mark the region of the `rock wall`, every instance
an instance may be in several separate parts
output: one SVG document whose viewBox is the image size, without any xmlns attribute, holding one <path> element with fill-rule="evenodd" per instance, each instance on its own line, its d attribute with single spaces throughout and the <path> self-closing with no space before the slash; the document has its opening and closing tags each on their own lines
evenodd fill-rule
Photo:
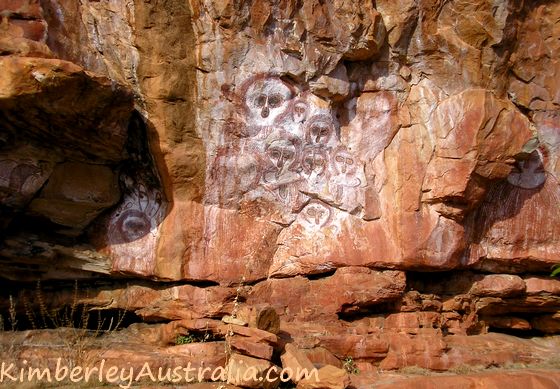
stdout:
<svg viewBox="0 0 560 389">
<path fill-rule="evenodd" d="M 110 286 L 82 298 L 92 305 L 128 309 L 149 320 L 215 318 L 231 313 L 233 299 L 241 293 L 246 304 L 269 303 L 281 316 L 284 330 L 309 348 L 324 347 L 341 359 L 346 355 L 391 368 L 422 363 L 423 355 L 431 353 L 429 368 L 445 369 L 451 365 L 444 334 L 481 334 L 490 329 L 544 333 L 560 333 L 560 285 L 547 277 L 552 265 L 560 263 L 560 118 L 559 1 L 422 0 L 335 1 L 120 0 L 0 0 L 0 210 L 2 276 L 17 283 L 37 280 L 102 279 Z M 407 333 L 408 339 L 370 340 L 378 332 Z M 440 340 L 427 349 L 412 335 L 421 332 Z M 397 347 L 405 342 L 418 359 L 400 360 Z M 327 337 L 310 346 L 308 338 L 319 327 Z M 68 302 L 68 294 L 62 293 L 52 301 Z M 349 333 L 342 345 L 332 338 Z M 359 342 L 374 342 L 358 351 Z"/>
</svg>

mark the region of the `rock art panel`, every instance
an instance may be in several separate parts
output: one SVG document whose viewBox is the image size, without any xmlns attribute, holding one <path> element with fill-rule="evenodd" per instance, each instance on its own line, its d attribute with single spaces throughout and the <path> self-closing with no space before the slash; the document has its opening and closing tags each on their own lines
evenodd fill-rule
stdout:
<svg viewBox="0 0 560 389">
<path fill-rule="evenodd" d="M 247 122 L 248 125 L 268 126 L 274 123 L 275 119 L 286 111 L 293 96 L 293 89 L 278 77 L 264 75 L 260 75 L 247 81 L 246 85 L 242 86 L 242 93 Z"/>
<path fill-rule="evenodd" d="M 400 124 L 397 117 L 398 107 L 397 97 L 394 93 L 386 91 L 365 93 L 359 97 L 351 100 L 347 104 L 348 110 L 355 111 L 355 115 L 349 123 L 343 134 L 343 139 L 347 141 L 348 147 L 367 161 L 372 160 L 388 145 L 398 130 Z"/>
<path fill-rule="evenodd" d="M 540 150 L 536 150 L 531 153 L 527 159 L 518 162 L 515 171 L 514 171 L 508 175 L 507 180 L 511 185 L 525 189 L 535 189 L 543 185 L 546 180 L 546 173 L 544 169 L 544 158 L 543 154 Z"/>
<path fill-rule="evenodd" d="M 526 158 L 517 162 L 513 171 L 502 181 L 491 187 L 481 206 L 466 222 L 469 235 L 472 242 L 465 259 L 467 263 L 488 271 L 520 272 L 529 270 L 547 272 L 558 260 L 560 243 L 558 239 L 560 214 L 558 207 L 553 205 L 560 201 L 560 186 L 555 176 L 548 172 L 551 168 L 548 149 L 542 144 L 538 149 L 529 154 Z"/>
<path fill-rule="evenodd" d="M 113 271 L 145 275 L 149 276 L 153 274 L 160 225 L 165 215 L 166 207 L 161 192 L 156 189 L 148 189 L 144 183 L 135 183 L 130 177 L 125 177 L 124 180 L 127 193 L 119 206 L 113 211 L 109 217 L 107 239 L 108 248 L 113 258 Z"/>
<path fill-rule="evenodd" d="M 98 228 L 103 232 L 101 236 L 97 236 L 98 242 L 104 252 L 108 254 L 112 261 L 112 271 L 116 273 L 125 273 L 150 277 L 154 276 L 157 262 L 156 258 L 161 225 L 168 211 L 168 202 L 163 191 L 159 174 L 155 168 L 148 144 L 145 123 L 139 115 L 135 112 L 129 127 L 129 136 L 127 140 L 126 147 L 128 158 L 121 167 L 119 176 L 120 186 L 123 195 L 119 204 L 106 215 L 92 231 L 97 235 Z"/>
<path fill-rule="evenodd" d="M 161 7 L 143 2 L 85 2 L 76 6 L 69 0 L 42 1 L 49 27 L 47 41 L 56 54 L 131 85 L 137 93 L 162 184 L 157 186 L 143 179 L 127 189 L 110 222 L 114 246 L 133 246 L 152 236 L 156 253 L 136 268 L 125 259 L 127 250 L 118 255 L 114 270 L 174 279 L 204 279 L 235 283 L 249 266 L 252 280 L 322 272 L 350 265 L 440 270 L 457 267 L 459 252 L 465 248 L 465 220 L 485 199 L 498 180 L 510 193 L 535 191 L 527 201 L 551 202 L 554 177 L 558 178 L 554 107 L 556 101 L 554 21 L 558 6 L 540 4 L 531 9 L 492 4 L 485 0 L 450 2 L 437 7 L 410 1 L 365 3 L 346 0 L 272 3 L 268 2 L 172 1 Z M 89 150 L 101 159 L 117 162 L 127 155 L 100 142 L 101 150 Z M 532 136 L 532 121 L 547 145 L 548 155 L 535 144 L 524 147 Z M 163 196 L 174 202 L 172 213 L 161 219 L 173 207 L 155 206 Z M 115 129 L 116 145 L 125 139 Z M 544 23 L 528 28 L 535 17 Z M 526 20 L 516 20 L 522 13 L 531 16 Z M 534 112 L 521 112 L 516 105 Z M 35 86 L 36 77 L 26 77 Z M 138 177 L 127 172 L 127 179 Z"/>
<path fill-rule="evenodd" d="M 508 101 L 499 99 L 490 92 L 479 89 L 469 89 L 443 101 L 434 112 L 433 120 L 436 138 L 435 153 L 429 164 L 423 186 L 423 201 L 433 204 L 439 213 L 450 218 L 460 219 L 470 210 L 476 207 L 483 198 L 489 182 L 506 178 L 512 169 L 512 162 L 526 151 L 532 152 L 537 141 L 536 132 L 530 122 Z"/>
<path fill-rule="evenodd" d="M 541 112 L 535 113 L 533 119 L 537 128 L 539 141 L 541 145 L 540 152 L 547 161 L 545 170 L 552 175 L 558 180 L 560 179 L 560 113 L 553 111 L 549 112 Z"/>
<path fill-rule="evenodd" d="M 363 193 L 363 163 L 341 144 L 338 126 L 331 112 L 313 103 L 305 92 L 275 75 L 259 74 L 244 81 L 233 98 L 235 102 L 235 112 L 224 126 L 222 137 L 225 141 L 213 150 L 214 160 L 209 170 L 206 197 L 206 203 L 237 209 L 245 201 L 254 202 L 264 200 L 270 209 L 276 209 L 285 223 L 294 220 L 298 212 L 314 197 L 329 203 L 336 203 L 339 207 L 358 212 L 364 207 Z"/>
<path fill-rule="evenodd" d="M 0 159 L 0 204 L 12 207 L 23 207 L 43 185 L 49 177 L 52 167 L 48 163 L 31 160 L 26 160 Z"/>
<path fill-rule="evenodd" d="M 325 227 L 329 225 L 332 220 L 332 213 L 331 209 L 327 206 L 317 201 L 312 201 L 302 210 L 300 223 L 306 229 L 320 229 Z"/>
</svg>

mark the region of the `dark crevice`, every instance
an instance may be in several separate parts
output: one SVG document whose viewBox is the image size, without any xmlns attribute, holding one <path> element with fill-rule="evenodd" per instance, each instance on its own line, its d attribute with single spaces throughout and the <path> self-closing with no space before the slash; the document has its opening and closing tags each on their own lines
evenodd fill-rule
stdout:
<svg viewBox="0 0 560 389">
<path fill-rule="evenodd" d="M 308 279 L 314 281 L 312 280 L 317 280 L 325 278 L 330 277 L 335 274 L 335 273 L 337 269 L 333 269 L 321 273 L 311 274 L 304 276 Z"/>
</svg>

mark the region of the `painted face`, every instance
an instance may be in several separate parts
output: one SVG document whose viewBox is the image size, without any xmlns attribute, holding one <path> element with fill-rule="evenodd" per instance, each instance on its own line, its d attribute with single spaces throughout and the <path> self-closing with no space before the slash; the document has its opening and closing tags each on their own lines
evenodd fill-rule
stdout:
<svg viewBox="0 0 560 389">
<path fill-rule="evenodd" d="M 314 171 L 317 175 L 321 175 L 325 172 L 327 164 L 327 153 L 323 148 L 309 147 L 304 150 L 303 155 L 303 159 L 302 163 L 304 172 L 309 175 Z"/>
<path fill-rule="evenodd" d="M 543 156 L 539 150 L 535 150 L 529 157 L 527 160 L 518 162 L 518 171 L 510 173 L 507 179 L 509 183 L 515 186 L 526 189 L 534 189 L 543 185 L 546 180 L 546 173 L 544 169 Z"/>
<path fill-rule="evenodd" d="M 284 104 L 284 99 L 282 95 L 278 93 L 274 93 L 269 95 L 262 93 L 256 96 L 253 104 L 256 108 L 260 110 L 260 114 L 262 118 L 267 118 L 270 114 L 271 109 L 275 109 L 280 107 Z"/>
<path fill-rule="evenodd" d="M 289 87 L 282 81 L 278 78 L 274 77 L 270 77 L 265 79 L 258 79 L 251 84 L 248 88 L 244 100 L 253 124 L 266 125 L 271 125 L 277 117 L 287 110 L 292 93 Z"/>
<path fill-rule="evenodd" d="M 40 168 L 36 166 L 28 164 L 20 164 L 13 169 L 10 175 L 10 182 L 9 184 L 11 188 L 17 191 L 21 191 L 23 188 L 27 180 L 33 177 L 40 176 L 41 172 Z"/>
<path fill-rule="evenodd" d="M 319 202 L 310 202 L 302 211 L 303 225 L 310 228 L 321 228 L 327 225 L 330 221 L 331 215 L 331 211 L 328 207 L 323 204 Z"/>
<path fill-rule="evenodd" d="M 154 228 L 162 216 L 162 205 L 163 201 L 159 191 L 153 190 L 148 190 L 143 184 L 139 184 L 128 196 L 121 207 L 112 215 L 113 223 L 110 229 L 110 234 L 109 238 L 112 242 L 125 243 L 136 241 L 151 233 Z"/>
<path fill-rule="evenodd" d="M 326 115 L 316 115 L 311 118 L 308 122 L 306 132 L 306 139 L 309 144 L 317 145 L 318 144 L 327 144 L 330 140 L 334 132 L 334 125 L 331 118 Z"/>
<path fill-rule="evenodd" d="M 9 202 L 15 204 L 32 195 L 38 191 L 48 178 L 48 173 L 44 171 L 44 167 L 32 161 L 26 161 L 2 160 L 0 163 L 0 190 L 3 194 L 0 200 Z"/>
<path fill-rule="evenodd" d="M 268 147 L 266 152 L 270 160 L 279 172 L 282 172 L 290 168 L 294 162 L 296 158 L 296 148 L 294 144 L 289 140 L 285 139 L 279 139 L 271 142 Z"/>
<path fill-rule="evenodd" d="M 354 174 L 357 168 L 355 159 L 350 153 L 345 150 L 340 150 L 335 153 L 334 161 L 334 165 L 335 169 L 338 174 L 347 175 Z"/>
<path fill-rule="evenodd" d="M 123 212 L 120 216 L 117 222 L 117 228 L 123 242 L 128 242 L 136 241 L 149 233 L 151 229 L 151 223 L 147 216 L 142 211 L 134 209 L 130 209 Z"/>
<path fill-rule="evenodd" d="M 298 100 L 300 101 L 295 102 L 293 106 L 292 113 L 292 117 L 294 122 L 298 123 L 302 123 L 307 119 L 308 111 L 308 106 L 306 102 L 302 100 Z"/>
</svg>

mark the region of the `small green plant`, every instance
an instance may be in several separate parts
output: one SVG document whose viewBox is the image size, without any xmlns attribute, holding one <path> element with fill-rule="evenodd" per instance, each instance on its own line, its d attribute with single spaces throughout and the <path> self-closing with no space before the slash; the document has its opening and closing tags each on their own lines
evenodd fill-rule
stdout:
<svg viewBox="0 0 560 389">
<path fill-rule="evenodd" d="M 355 363 L 352 357 L 349 356 L 345 358 L 343 362 L 343 368 L 350 374 L 358 375 L 360 372 Z"/>
<path fill-rule="evenodd" d="M 560 276 L 560 264 L 557 264 L 552 267 L 552 269 L 551 276 L 554 277 Z"/>
<path fill-rule="evenodd" d="M 181 345 L 193 343 L 197 342 L 199 340 L 192 334 L 188 334 L 184 335 L 177 335 L 175 343 L 177 344 L 175 345 Z"/>
</svg>

